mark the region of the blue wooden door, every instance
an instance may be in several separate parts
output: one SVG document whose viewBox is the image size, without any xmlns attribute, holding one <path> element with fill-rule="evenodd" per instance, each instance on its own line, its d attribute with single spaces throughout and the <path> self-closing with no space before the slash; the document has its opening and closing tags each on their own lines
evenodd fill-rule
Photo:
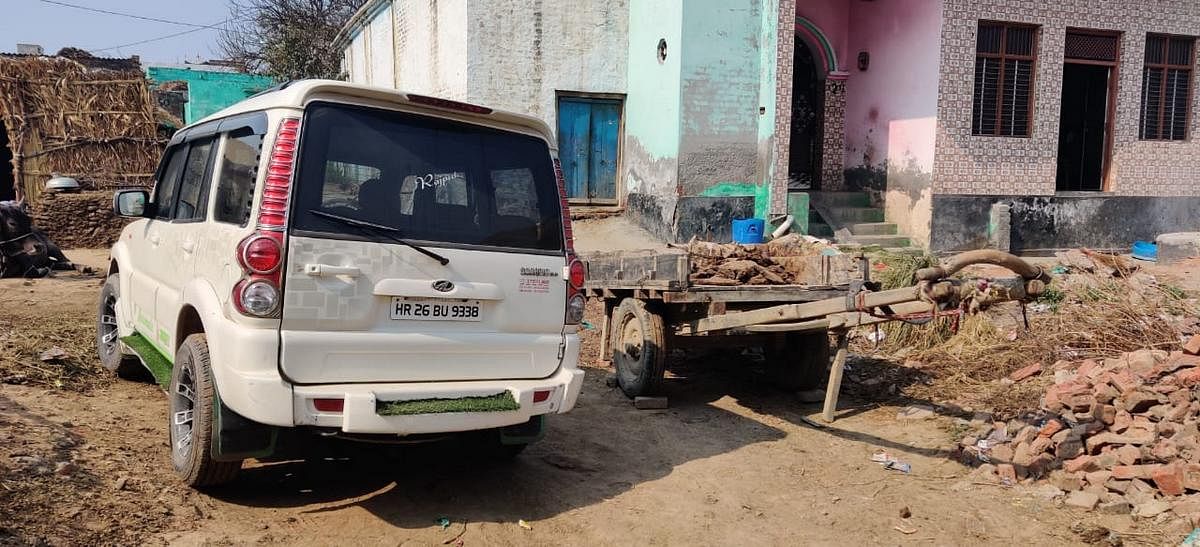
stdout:
<svg viewBox="0 0 1200 547">
<path fill-rule="evenodd" d="M 611 200 L 616 198 L 615 188 L 617 164 L 620 104 L 614 101 L 593 102 L 591 114 L 591 147 L 589 161 L 589 199 L 602 200 Z"/>
<path fill-rule="evenodd" d="M 588 199 L 589 158 L 590 154 L 590 130 L 591 108 L 589 103 L 574 99 L 560 98 L 558 113 L 558 127 L 559 155 L 567 187 L 568 197 L 572 199 Z"/>
<path fill-rule="evenodd" d="M 563 169 L 569 198 L 578 201 L 616 201 L 616 179 L 620 123 L 620 102 L 614 100 L 559 97 L 558 130 L 559 154 Z"/>
</svg>

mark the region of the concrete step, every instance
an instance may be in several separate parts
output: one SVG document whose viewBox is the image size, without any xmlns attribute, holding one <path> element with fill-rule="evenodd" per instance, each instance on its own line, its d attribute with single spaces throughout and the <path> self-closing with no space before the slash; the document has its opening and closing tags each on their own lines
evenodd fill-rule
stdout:
<svg viewBox="0 0 1200 547">
<path fill-rule="evenodd" d="M 854 235 L 851 241 L 853 243 L 865 246 L 879 246 L 884 248 L 901 247 L 907 247 L 911 245 L 911 241 L 907 236 L 895 235 L 878 235 L 874 236 Z"/>
<path fill-rule="evenodd" d="M 867 207 L 871 205 L 869 195 L 862 192 L 827 192 L 817 191 L 815 192 L 808 192 L 811 200 L 832 207 Z"/>
<path fill-rule="evenodd" d="M 884 211 L 878 208 L 864 207 L 840 207 L 829 210 L 830 215 L 835 218 L 831 219 L 835 224 L 845 225 L 863 223 L 875 223 L 884 221 Z"/>
<path fill-rule="evenodd" d="M 898 228 L 896 224 L 885 222 L 871 222 L 867 223 L 858 223 L 847 226 L 855 236 L 862 235 L 866 236 L 871 235 L 894 235 L 898 234 Z"/>
</svg>

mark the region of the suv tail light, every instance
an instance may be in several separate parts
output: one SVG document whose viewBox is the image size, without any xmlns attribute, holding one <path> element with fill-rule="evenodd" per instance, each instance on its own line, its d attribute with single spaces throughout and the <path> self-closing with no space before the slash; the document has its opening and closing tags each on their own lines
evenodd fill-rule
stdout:
<svg viewBox="0 0 1200 547">
<path fill-rule="evenodd" d="M 569 257 L 574 257 L 573 235 L 573 231 L 564 176 L 560 162 L 556 157 L 553 163 L 556 180 L 558 187 L 560 199 L 560 205 L 562 217 L 562 227 L 563 231 L 565 248 Z"/>
<path fill-rule="evenodd" d="M 582 292 L 583 286 L 586 280 L 586 265 L 575 256 L 573 237 L 573 232 L 564 175 L 562 170 L 560 161 L 556 158 L 553 163 L 555 176 L 559 191 L 563 233 L 567 264 L 567 294 L 565 320 L 566 325 L 577 325 L 582 322 L 584 314 L 586 302 Z"/>
<path fill-rule="evenodd" d="M 284 253 L 286 219 L 300 129 L 300 118 L 290 117 L 281 120 L 268 161 L 266 180 L 259 206 L 256 231 L 242 240 L 236 248 L 237 260 L 245 276 L 233 287 L 232 302 L 238 312 L 244 315 L 259 317 L 272 317 L 278 314 L 281 302 L 280 291 Z"/>
</svg>

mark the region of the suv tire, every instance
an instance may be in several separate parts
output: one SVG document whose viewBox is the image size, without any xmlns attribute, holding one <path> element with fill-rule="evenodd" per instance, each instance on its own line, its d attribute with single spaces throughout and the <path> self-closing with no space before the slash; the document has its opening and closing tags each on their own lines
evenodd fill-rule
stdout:
<svg viewBox="0 0 1200 547">
<path fill-rule="evenodd" d="M 829 337 L 825 332 L 813 334 L 791 334 L 778 336 L 768 342 L 764 349 L 767 373 L 772 384 L 779 388 L 791 391 L 815 389 L 823 387 L 828 378 L 831 351 Z"/>
<path fill-rule="evenodd" d="M 213 486 L 226 483 L 234 479 L 241 468 L 241 461 L 215 461 L 212 454 L 215 433 L 213 420 L 216 413 L 216 391 L 212 380 L 210 361 L 205 334 L 194 334 L 187 337 L 177 352 L 168 393 L 170 408 L 168 423 L 171 459 L 176 472 L 187 485 L 193 487 Z"/>
<path fill-rule="evenodd" d="M 103 367 L 124 379 L 134 379 L 143 376 L 145 371 L 138 357 L 127 352 L 119 337 L 119 328 L 116 314 L 117 306 L 120 296 L 120 286 L 118 274 L 113 274 L 107 277 L 100 294 L 97 311 L 96 334 L 97 352 Z"/>
<path fill-rule="evenodd" d="M 644 302 L 630 297 L 622 300 L 613 313 L 612 321 L 613 329 L 612 339 L 613 357 L 618 386 L 628 398 L 646 395 L 653 395 L 660 389 L 664 378 L 666 357 L 665 334 L 662 317 L 647 308 Z"/>
</svg>

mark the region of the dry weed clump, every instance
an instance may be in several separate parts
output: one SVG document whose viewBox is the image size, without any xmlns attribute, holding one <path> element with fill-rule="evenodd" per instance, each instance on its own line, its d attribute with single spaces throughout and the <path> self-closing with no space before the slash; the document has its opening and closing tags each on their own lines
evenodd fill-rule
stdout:
<svg viewBox="0 0 1200 547">
<path fill-rule="evenodd" d="M 0 321 L 0 384 L 26 384 L 85 392 L 107 379 L 109 375 L 102 368 L 96 356 L 94 320 L 90 304 L 75 310 L 55 310 L 49 312 L 37 306 L 13 305 L 4 301 L 5 306 Z"/>
<path fill-rule="evenodd" d="M 1200 316 L 1200 305 L 1181 290 L 1158 282 L 1152 275 L 1122 271 L 1113 272 L 1060 266 L 1048 291 L 1023 311 L 1018 303 L 1005 304 L 980 315 L 963 318 L 955 334 L 946 322 L 921 326 L 888 324 L 882 350 L 919 368 L 929 380 L 906 387 L 903 395 L 932 400 L 954 400 L 1005 412 L 1036 407 L 1038 398 L 1052 377 L 1036 378 L 1014 385 L 1005 378 L 1014 371 L 1040 361 L 1048 371 L 1059 360 L 1102 359 L 1141 349 L 1173 350 L 1180 348 L 1181 338 L 1196 329 L 1195 317 Z M 916 260 L 906 268 L 915 271 L 923 262 Z M 893 276 L 912 275 L 896 267 Z M 1028 330 L 1023 324 L 1023 316 L 1028 318 Z"/>
</svg>

